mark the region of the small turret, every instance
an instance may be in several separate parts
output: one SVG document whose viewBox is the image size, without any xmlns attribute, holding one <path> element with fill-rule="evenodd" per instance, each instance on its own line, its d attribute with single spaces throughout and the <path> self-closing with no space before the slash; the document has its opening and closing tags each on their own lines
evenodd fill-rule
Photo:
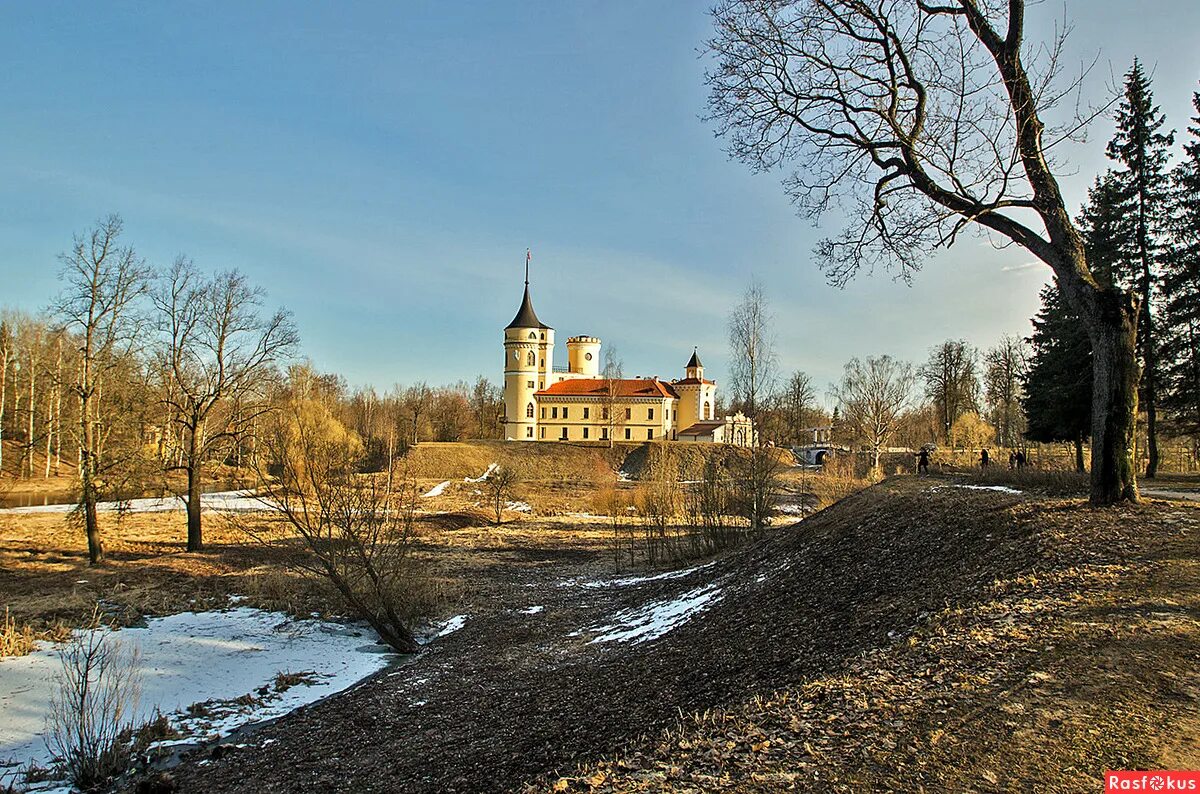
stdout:
<svg viewBox="0 0 1200 794">
<path fill-rule="evenodd" d="M 590 377 L 597 377 L 599 373 L 599 364 L 601 345 L 601 340 L 597 338 L 588 336 L 576 336 L 568 339 L 567 345 L 568 353 L 568 369 L 570 373 L 578 374 Z"/>
<path fill-rule="evenodd" d="M 694 348 L 694 352 L 685 367 L 686 379 L 703 379 L 703 375 L 704 369 L 703 365 L 698 357 L 698 348 Z"/>
</svg>

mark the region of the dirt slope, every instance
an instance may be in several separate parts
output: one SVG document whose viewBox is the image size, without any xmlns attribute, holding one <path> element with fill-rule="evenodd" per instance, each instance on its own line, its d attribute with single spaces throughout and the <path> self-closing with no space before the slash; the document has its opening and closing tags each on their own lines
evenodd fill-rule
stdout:
<svg viewBox="0 0 1200 794">
<path fill-rule="evenodd" d="M 555 557 L 553 550 L 513 549 L 514 566 L 480 582 L 463 629 L 440 640 L 410 664 L 371 679 L 349 693 L 295 714 L 203 759 L 195 758 L 174 772 L 184 791 L 495 791 L 524 789 L 708 791 L 712 790 L 994 788 L 1094 790 L 1102 766 L 1196 761 L 1191 729 L 1196 712 L 1196 512 L 1189 507 L 1153 505 L 1117 513 L 999 492 L 967 490 L 908 479 L 872 488 L 764 541 L 683 576 L 585 587 L 567 579 L 580 561 Z M 589 643 L 620 609 L 701 591 L 717 594 L 706 609 L 657 639 L 639 643 Z M 1175 735 L 1170 748 L 1157 737 Z"/>
</svg>

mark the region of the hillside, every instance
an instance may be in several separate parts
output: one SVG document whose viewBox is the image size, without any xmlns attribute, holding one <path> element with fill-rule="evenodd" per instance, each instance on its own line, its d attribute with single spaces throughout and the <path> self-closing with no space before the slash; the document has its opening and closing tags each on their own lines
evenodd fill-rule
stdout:
<svg viewBox="0 0 1200 794">
<path fill-rule="evenodd" d="M 1158 503 L 1115 511 L 1092 511 L 1076 503 L 905 478 L 861 492 L 787 530 L 714 562 L 669 575 L 601 579 L 575 576 L 572 556 L 523 546 L 510 552 L 523 565 L 483 576 L 466 604 L 464 626 L 401 667 L 224 746 L 197 755 L 173 772 L 180 791 L 271 791 L 488 791 L 511 790 L 682 791 L 874 788 L 947 790 L 1037 787 L 1094 791 L 1104 767 L 1197 765 L 1197 637 L 1196 508 Z"/>
</svg>

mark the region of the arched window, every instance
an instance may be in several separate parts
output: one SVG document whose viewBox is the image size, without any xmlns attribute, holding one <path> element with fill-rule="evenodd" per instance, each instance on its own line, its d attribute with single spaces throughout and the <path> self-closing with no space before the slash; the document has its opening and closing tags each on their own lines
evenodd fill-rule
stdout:
<svg viewBox="0 0 1200 794">
<path fill-rule="evenodd" d="M 531 331 L 528 338 L 532 340 L 536 340 L 537 336 L 536 332 Z"/>
<path fill-rule="evenodd" d="M 711 419 L 711 405 L 709 401 L 705 401 L 703 409 L 703 419 L 707 420 Z"/>
<path fill-rule="evenodd" d="M 534 351 L 530 350 L 527 355 L 527 366 L 536 366 L 536 355 Z"/>
<path fill-rule="evenodd" d="M 526 417 L 531 419 L 534 418 L 535 412 L 534 404 L 531 402 L 527 404 L 526 413 Z"/>
</svg>

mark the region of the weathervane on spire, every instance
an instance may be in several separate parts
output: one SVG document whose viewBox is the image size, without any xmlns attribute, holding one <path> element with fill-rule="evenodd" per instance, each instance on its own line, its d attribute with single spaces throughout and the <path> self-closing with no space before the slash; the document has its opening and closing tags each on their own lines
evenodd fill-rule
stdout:
<svg viewBox="0 0 1200 794">
<path fill-rule="evenodd" d="M 525 284 L 528 288 L 529 282 L 529 270 L 531 258 L 531 252 L 529 248 L 527 248 L 527 254 L 525 266 Z"/>
</svg>

